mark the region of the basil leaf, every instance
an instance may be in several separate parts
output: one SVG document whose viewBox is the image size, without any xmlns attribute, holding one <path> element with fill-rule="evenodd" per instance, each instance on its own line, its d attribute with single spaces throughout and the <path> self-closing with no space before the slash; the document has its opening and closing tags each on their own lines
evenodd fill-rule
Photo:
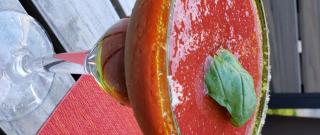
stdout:
<svg viewBox="0 0 320 135">
<path fill-rule="evenodd" d="M 207 87 L 208 91 L 208 96 L 214 99 L 217 103 L 226 108 L 231 115 L 231 121 L 233 125 L 239 127 L 245 124 L 249 120 L 251 116 L 254 112 L 256 107 L 256 97 L 254 89 L 254 83 L 252 78 L 250 74 L 245 70 L 232 53 L 225 49 L 221 49 L 216 56 L 214 56 L 213 60 L 210 62 L 208 70 L 205 75 L 205 83 Z"/>
</svg>

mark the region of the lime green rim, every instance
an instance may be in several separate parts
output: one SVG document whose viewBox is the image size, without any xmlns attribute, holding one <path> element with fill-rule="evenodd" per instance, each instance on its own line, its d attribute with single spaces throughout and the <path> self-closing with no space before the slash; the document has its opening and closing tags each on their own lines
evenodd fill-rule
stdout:
<svg viewBox="0 0 320 135">
<path fill-rule="evenodd" d="M 255 121 L 254 128 L 252 134 L 255 135 L 260 134 L 262 127 L 263 127 L 268 107 L 267 104 L 269 100 L 269 79 L 268 79 L 270 75 L 270 51 L 268 34 L 268 30 L 264 8 L 262 0 L 255 0 L 256 9 L 259 19 L 262 35 L 262 84 L 261 91 L 260 100 L 258 108 L 258 111 L 255 117 Z"/>
</svg>

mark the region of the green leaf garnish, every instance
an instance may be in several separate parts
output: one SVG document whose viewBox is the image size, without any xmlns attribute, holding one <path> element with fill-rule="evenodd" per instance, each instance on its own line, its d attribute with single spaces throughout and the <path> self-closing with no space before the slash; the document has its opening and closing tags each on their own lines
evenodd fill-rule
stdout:
<svg viewBox="0 0 320 135">
<path fill-rule="evenodd" d="M 234 126 L 239 127 L 243 125 L 250 119 L 251 115 L 255 112 L 256 104 L 256 97 L 254 89 L 254 83 L 252 78 L 250 74 L 245 70 L 232 53 L 225 49 L 221 49 L 218 53 L 213 59 L 210 63 L 207 73 L 205 75 L 205 83 L 207 87 L 209 96 L 214 99 L 217 103 L 226 108 L 231 115 L 231 121 Z"/>
</svg>

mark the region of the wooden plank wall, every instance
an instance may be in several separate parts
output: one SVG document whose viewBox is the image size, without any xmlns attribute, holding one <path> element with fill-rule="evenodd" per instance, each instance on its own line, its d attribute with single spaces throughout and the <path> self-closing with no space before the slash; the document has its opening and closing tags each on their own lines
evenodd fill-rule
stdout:
<svg viewBox="0 0 320 135">
<path fill-rule="evenodd" d="M 264 4 L 266 12 L 269 30 L 271 52 L 272 80 L 271 89 L 273 93 L 301 93 L 301 83 L 300 64 L 298 48 L 298 28 L 297 9 L 297 5 L 295 0 L 264 0 Z"/>
<path fill-rule="evenodd" d="M 303 79 L 304 91 L 308 93 L 319 92 L 320 92 L 320 1 L 318 0 L 299 0 L 300 10 L 300 29 L 302 44 L 303 44 L 302 63 Z"/>
<path fill-rule="evenodd" d="M 264 0 L 264 3 L 268 21 L 271 50 L 272 80 L 271 88 L 273 93 L 320 93 L 320 20 L 320 0 Z M 301 47 L 301 52 L 299 52 L 298 45 L 300 39 Z"/>
</svg>

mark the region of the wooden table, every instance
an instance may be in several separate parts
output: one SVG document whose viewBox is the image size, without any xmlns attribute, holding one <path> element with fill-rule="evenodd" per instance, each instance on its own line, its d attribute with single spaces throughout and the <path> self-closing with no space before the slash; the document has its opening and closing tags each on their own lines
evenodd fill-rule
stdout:
<svg viewBox="0 0 320 135">
<path fill-rule="evenodd" d="M 63 51 L 71 52 L 91 49 L 100 37 L 103 35 L 107 28 L 113 24 L 122 17 L 130 15 L 135 2 L 134 0 L 110 0 L 95 0 L 94 2 L 85 0 L 52 0 L 48 1 L 40 0 L 0 0 L 0 10 L 14 10 L 27 13 L 39 21 L 49 35 L 53 43 L 56 52 L 65 52 Z M 48 96 L 39 108 L 34 111 L 30 114 L 18 120 L 9 122 L 0 121 L 0 126 L 7 134 L 14 135 L 29 135 L 36 134 L 39 129 L 47 119 L 60 101 L 70 89 L 76 80 L 69 74 L 57 74 L 54 79 L 53 86 Z"/>
</svg>

